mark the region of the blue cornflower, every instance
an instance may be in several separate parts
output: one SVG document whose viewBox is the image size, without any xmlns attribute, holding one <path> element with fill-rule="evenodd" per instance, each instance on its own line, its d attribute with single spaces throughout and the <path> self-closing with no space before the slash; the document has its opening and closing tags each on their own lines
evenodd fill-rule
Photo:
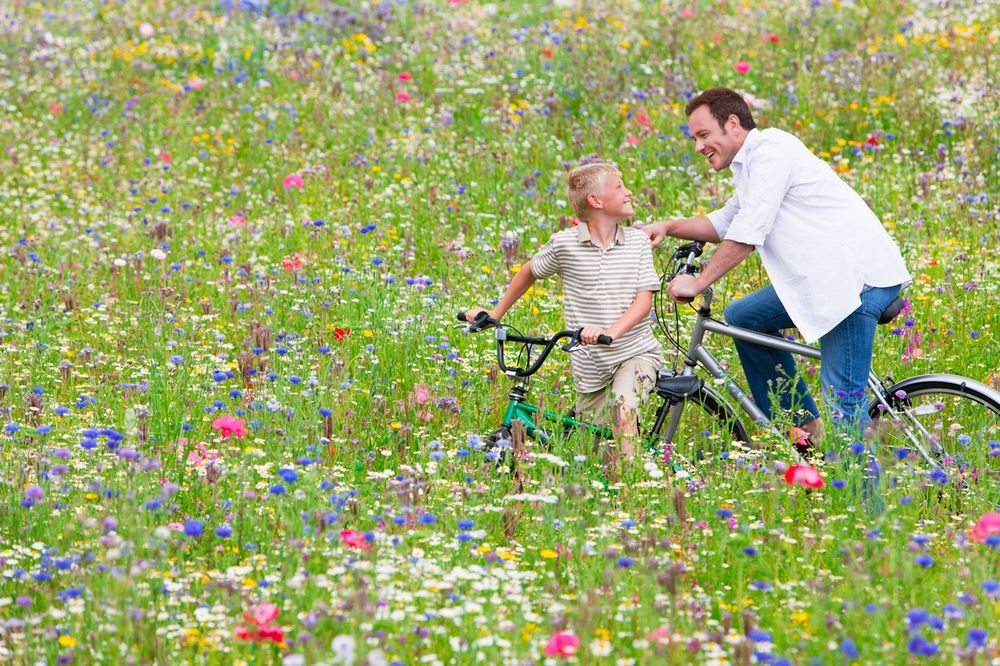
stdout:
<svg viewBox="0 0 1000 666">
<path fill-rule="evenodd" d="M 299 478 L 295 471 L 289 468 L 281 468 L 277 474 L 287 483 L 292 483 L 296 482 Z"/>
<path fill-rule="evenodd" d="M 750 587 L 756 590 L 763 591 L 769 591 L 774 588 L 769 582 L 760 580 L 755 580 L 750 583 Z"/>
<path fill-rule="evenodd" d="M 474 525 L 474 521 L 470 519 L 460 519 L 457 523 L 457 527 L 462 530 L 469 530 L 473 529 Z"/>
<path fill-rule="evenodd" d="M 728 519 L 733 515 L 731 510 L 727 508 L 720 508 L 716 510 L 716 516 L 722 519 Z"/>
<path fill-rule="evenodd" d="M 269 493 L 273 495 L 281 495 L 285 493 L 286 489 L 284 485 L 280 484 L 276 484 L 269 489 Z"/>
<path fill-rule="evenodd" d="M 985 647 L 988 636 L 987 632 L 983 629 L 977 628 L 971 628 L 968 633 L 967 644 L 968 646 L 978 648 L 983 648 Z"/>
<path fill-rule="evenodd" d="M 215 532 L 216 536 L 223 538 L 229 538 L 232 534 L 232 529 L 228 526 L 223 526 L 216 529 Z"/>
<path fill-rule="evenodd" d="M 434 515 L 429 513 L 425 513 L 420 516 L 419 522 L 424 525 L 429 525 L 434 524 L 437 520 Z"/>
<path fill-rule="evenodd" d="M 184 534 L 190 537 L 201 537 L 204 531 L 203 523 L 199 520 L 195 519 L 190 519 L 184 522 Z"/>
<path fill-rule="evenodd" d="M 922 608 L 913 608 L 907 614 L 907 619 L 911 629 L 926 622 L 928 618 L 928 614 L 926 610 Z"/>
<path fill-rule="evenodd" d="M 747 633 L 747 636 L 751 641 L 756 642 L 768 643 L 772 642 L 772 637 L 769 632 L 758 629 L 753 629 Z"/>
<path fill-rule="evenodd" d="M 634 564 L 634 559 L 624 556 L 618 558 L 616 563 L 619 568 L 631 568 Z"/>
<path fill-rule="evenodd" d="M 757 549 L 751 546 L 749 546 L 742 549 L 742 552 L 746 555 L 750 557 L 756 556 L 758 552 Z"/>
</svg>

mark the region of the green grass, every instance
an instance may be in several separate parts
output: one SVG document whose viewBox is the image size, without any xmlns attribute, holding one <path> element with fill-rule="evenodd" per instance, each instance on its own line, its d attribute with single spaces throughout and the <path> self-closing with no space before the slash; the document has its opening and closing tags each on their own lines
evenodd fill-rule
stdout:
<svg viewBox="0 0 1000 666">
<path fill-rule="evenodd" d="M 987 3 L 763 2 L 721 5 L 637 3 L 628 9 L 582 3 L 384 3 L 343 10 L 314 4 L 271 3 L 269 11 L 170 3 L 34 3 L 9 11 L 0 45 L 0 170 L 0 410 L 3 420 L 0 496 L 0 662 L 277 663 L 349 663 L 331 643 L 354 639 L 354 663 L 537 663 L 555 631 L 580 638 L 579 663 L 761 663 L 897 662 L 998 659 L 997 549 L 967 537 L 979 517 L 998 508 L 998 471 L 986 440 L 972 442 L 983 464 L 975 477 L 952 465 L 943 484 L 929 478 L 927 465 L 882 451 L 881 513 L 875 511 L 862 462 L 847 454 L 820 464 L 828 485 L 815 492 L 786 485 L 780 470 L 791 454 L 785 444 L 692 462 L 678 475 L 654 452 L 624 472 L 621 488 L 606 492 L 599 462 L 580 438 L 555 441 L 550 452 L 568 465 L 528 456 L 513 474 L 487 460 L 468 440 L 497 427 L 509 385 L 494 373 L 491 339 L 462 333 L 453 314 L 499 297 L 510 275 L 498 243 L 508 233 L 520 239 L 517 261 L 526 261 L 566 217 L 564 171 L 592 154 L 617 163 L 635 196 L 641 222 L 713 209 L 731 189 L 703 163 L 681 131 L 687 97 L 710 85 L 729 85 L 754 96 L 758 124 L 791 130 L 866 197 L 899 243 L 914 279 L 908 320 L 883 329 L 875 345 L 881 374 L 953 372 L 996 386 L 1000 356 L 996 342 L 998 145 L 995 106 L 997 8 Z M 549 281 L 512 311 L 508 322 L 539 335 L 562 328 L 559 285 Z M 567 362 L 558 354 L 536 378 L 532 395 L 559 409 L 573 402 Z M 275 603 L 284 640 L 255 643 L 235 636 L 245 610 Z M 753 259 L 718 284 L 719 306 L 767 280 Z M 223 439 L 211 423 L 225 414 L 245 420 L 246 436 Z M 349 547 L 340 531 L 368 532 L 370 550 Z M 694 460 L 699 441 L 683 441 L 674 454 Z M 186 521 L 201 521 L 202 535 L 185 534 Z M 283 186 L 290 173 L 302 176 L 303 188 Z M 987 630 L 984 646 L 969 637 L 974 627 Z M 724 343 L 712 351 L 737 366 Z M 823 449 L 844 449 L 831 435 Z"/>
</svg>

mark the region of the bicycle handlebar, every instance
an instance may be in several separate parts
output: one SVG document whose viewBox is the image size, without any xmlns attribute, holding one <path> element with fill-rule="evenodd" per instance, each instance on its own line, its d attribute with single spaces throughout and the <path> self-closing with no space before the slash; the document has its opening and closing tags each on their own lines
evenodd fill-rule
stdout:
<svg viewBox="0 0 1000 666">
<path fill-rule="evenodd" d="M 568 352 L 581 344 L 580 335 L 583 329 L 561 331 L 550 338 L 532 337 L 510 334 L 499 321 L 489 316 L 487 312 L 481 311 L 477 313 L 475 321 L 468 325 L 468 332 L 480 332 L 489 328 L 496 328 L 497 354 L 498 365 L 505 374 L 520 377 L 527 377 L 534 374 L 541 366 L 560 340 L 570 338 L 569 342 L 561 347 Z M 528 345 L 538 345 L 543 347 L 537 359 L 525 368 L 507 366 L 505 362 L 504 345 L 506 341 Z M 598 344 L 609 345 L 613 342 L 613 337 L 601 334 L 597 340 Z M 468 323 L 464 313 L 457 313 L 457 320 Z"/>
</svg>

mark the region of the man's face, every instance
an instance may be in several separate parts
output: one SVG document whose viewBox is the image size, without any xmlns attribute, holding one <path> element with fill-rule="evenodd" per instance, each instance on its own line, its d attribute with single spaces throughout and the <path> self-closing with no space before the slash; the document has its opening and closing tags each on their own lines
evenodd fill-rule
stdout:
<svg viewBox="0 0 1000 666">
<path fill-rule="evenodd" d="M 695 149 L 706 157 L 714 170 L 720 171 L 730 166 L 733 159 L 742 146 L 743 139 L 738 120 L 731 115 L 722 128 L 706 104 L 694 109 L 689 118 L 689 131 L 695 143 Z"/>
<path fill-rule="evenodd" d="M 599 200 L 605 213 L 613 217 L 624 219 L 634 215 L 631 203 L 631 191 L 625 187 L 620 176 L 613 173 L 608 173 L 603 177 L 599 196 Z"/>
</svg>

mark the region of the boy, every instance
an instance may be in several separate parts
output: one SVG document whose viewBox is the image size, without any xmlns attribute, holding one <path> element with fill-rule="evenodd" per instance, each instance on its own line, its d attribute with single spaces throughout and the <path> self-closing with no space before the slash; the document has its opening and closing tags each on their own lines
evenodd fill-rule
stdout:
<svg viewBox="0 0 1000 666">
<path fill-rule="evenodd" d="M 581 346 L 569 354 L 577 397 L 576 413 L 584 420 L 605 425 L 610 422 L 626 458 L 633 458 L 638 431 L 638 406 L 652 388 L 663 362 L 661 348 L 651 329 L 652 292 L 661 287 L 653 265 L 650 240 L 642 231 L 619 224 L 632 216 L 631 193 L 624 185 L 617 169 L 608 163 L 595 163 L 575 168 L 567 175 L 567 197 L 581 224 L 554 234 L 543 249 L 520 269 L 490 316 L 499 321 L 536 280 L 558 274 L 563 282 L 565 319 L 568 329 L 581 329 Z M 609 346 L 595 344 L 600 334 L 614 338 Z M 466 318 L 471 324 L 480 309 L 467 311 Z"/>
</svg>

